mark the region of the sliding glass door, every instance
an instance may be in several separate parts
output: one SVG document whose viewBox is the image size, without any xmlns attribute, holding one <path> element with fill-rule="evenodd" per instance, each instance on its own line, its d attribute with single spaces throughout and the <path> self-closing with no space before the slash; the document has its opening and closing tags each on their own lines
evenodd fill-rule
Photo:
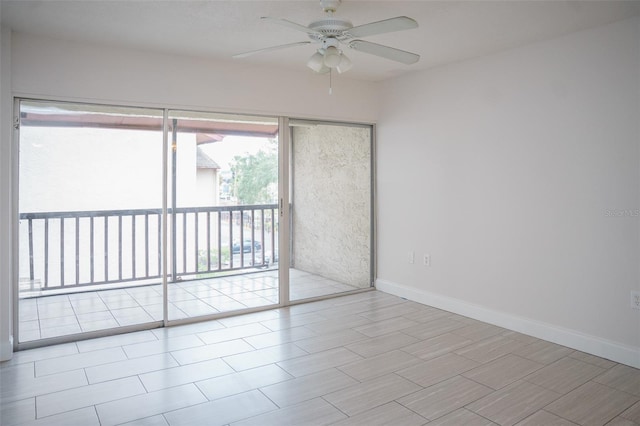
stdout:
<svg viewBox="0 0 640 426">
<path fill-rule="evenodd" d="M 278 260 L 278 122 L 276 118 L 184 111 L 169 111 L 168 213 L 169 227 L 168 317 L 170 321 L 276 305 L 279 301 Z"/>
<path fill-rule="evenodd" d="M 176 324 L 280 306 L 298 301 L 371 288 L 373 280 L 372 126 L 349 125 L 258 116 L 19 99 L 15 104 L 20 116 L 18 144 L 20 152 L 19 168 L 18 281 L 15 285 L 16 333 L 19 348 L 72 340 L 82 333 L 83 337 Z"/>
<path fill-rule="evenodd" d="M 19 144 L 19 281 L 17 287 L 18 329 L 17 338 L 20 343 L 81 333 L 162 321 L 161 253 L 163 128 L 163 110 L 54 102 L 23 100 L 16 106 L 20 115 Z"/>
<path fill-rule="evenodd" d="M 17 106 L 20 112 L 19 228 L 18 343 L 131 326 L 178 321 L 270 306 L 279 304 L 278 243 L 278 119 L 172 110 L 158 110 L 56 102 L 21 100 Z"/>
</svg>

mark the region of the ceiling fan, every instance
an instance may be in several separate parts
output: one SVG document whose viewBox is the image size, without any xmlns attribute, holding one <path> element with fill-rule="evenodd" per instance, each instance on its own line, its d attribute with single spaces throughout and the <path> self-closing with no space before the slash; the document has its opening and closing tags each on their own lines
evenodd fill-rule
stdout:
<svg viewBox="0 0 640 426">
<path fill-rule="evenodd" d="M 320 0 L 320 4 L 325 14 L 324 18 L 311 22 L 307 27 L 282 18 L 262 17 L 261 19 L 306 33 L 310 40 L 265 48 L 238 54 L 233 58 L 243 58 L 254 54 L 278 50 L 305 44 L 317 43 L 321 45 L 313 55 L 307 60 L 307 66 L 316 72 L 321 74 L 329 72 L 334 69 L 341 73 L 349 70 L 352 66 L 351 60 L 343 53 L 342 46 L 346 46 L 354 50 L 370 54 L 409 65 L 418 61 L 420 56 L 410 52 L 358 39 L 362 37 L 410 29 L 418 27 L 418 23 L 409 17 L 401 16 L 362 25 L 354 26 L 349 20 L 333 17 L 342 0 Z"/>
</svg>

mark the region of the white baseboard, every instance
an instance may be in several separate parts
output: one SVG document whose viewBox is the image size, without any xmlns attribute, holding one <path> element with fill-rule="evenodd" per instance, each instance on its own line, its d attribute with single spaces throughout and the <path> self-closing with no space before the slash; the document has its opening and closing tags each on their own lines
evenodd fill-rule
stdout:
<svg viewBox="0 0 640 426">
<path fill-rule="evenodd" d="M 640 347 L 633 347 L 610 341 L 594 336 L 531 319 L 501 312 L 460 300 L 380 279 L 376 279 L 376 286 L 378 290 L 430 306 L 468 317 L 491 324 L 558 344 L 607 359 L 640 369 Z"/>
<path fill-rule="evenodd" d="M 11 359 L 13 355 L 13 336 L 10 336 L 8 340 L 4 341 L 0 341 L 0 361 L 6 361 Z"/>
</svg>

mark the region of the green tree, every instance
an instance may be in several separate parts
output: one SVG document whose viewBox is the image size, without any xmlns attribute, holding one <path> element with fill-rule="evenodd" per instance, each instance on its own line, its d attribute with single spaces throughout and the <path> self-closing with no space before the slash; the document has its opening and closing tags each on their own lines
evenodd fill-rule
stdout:
<svg viewBox="0 0 640 426">
<path fill-rule="evenodd" d="M 240 204 L 266 204 L 276 202 L 277 194 L 277 179 L 278 169 L 277 146 L 274 140 L 267 151 L 261 150 L 254 154 L 234 157 L 231 168 L 234 177 L 232 183 L 234 192 Z"/>
</svg>

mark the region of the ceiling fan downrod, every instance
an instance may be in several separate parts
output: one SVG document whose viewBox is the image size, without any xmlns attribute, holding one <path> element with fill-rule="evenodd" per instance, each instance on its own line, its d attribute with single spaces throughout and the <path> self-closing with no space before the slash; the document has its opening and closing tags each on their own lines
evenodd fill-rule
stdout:
<svg viewBox="0 0 640 426">
<path fill-rule="evenodd" d="M 324 12 L 328 14 L 332 14 L 336 12 L 337 9 L 341 3 L 341 0 L 320 0 L 320 4 Z"/>
</svg>

